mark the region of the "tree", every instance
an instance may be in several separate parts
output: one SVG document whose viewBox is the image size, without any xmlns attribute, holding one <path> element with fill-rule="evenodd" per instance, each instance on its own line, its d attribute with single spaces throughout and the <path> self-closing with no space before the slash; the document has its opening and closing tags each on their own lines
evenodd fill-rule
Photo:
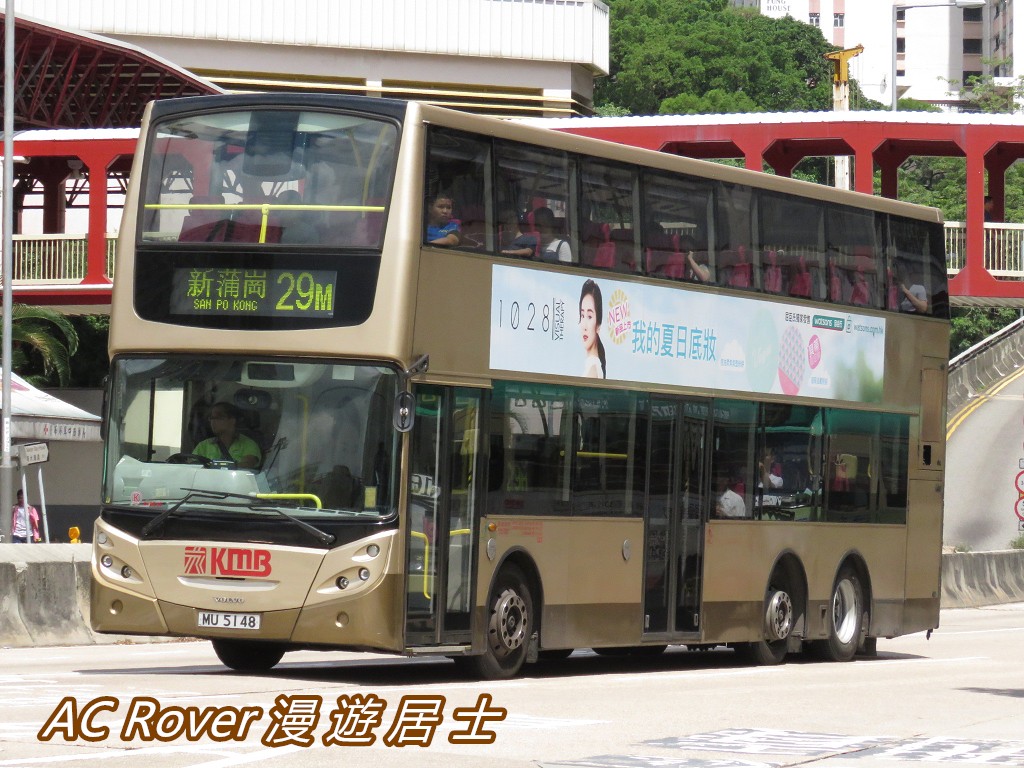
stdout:
<svg viewBox="0 0 1024 768">
<path fill-rule="evenodd" d="M 982 76 L 972 75 L 964 81 L 952 79 L 947 81 L 949 88 L 946 95 L 959 96 L 963 103 L 962 110 L 966 112 L 974 112 L 1008 114 L 1024 111 L 1024 77 L 1011 78 L 1001 78 L 998 84 L 994 76 L 987 74 Z M 1007 60 L 983 59 L 983 63 L 989 67 L 991 71 L 997 71 L 1011 62 Z"/>
<path fill-rule="evenodd" d="M 964 308 L 952 310 L 950 349 L 950 358 L 958 355 L 984 339 L 1018 319 L 1018 310 L 1007 308 L 994 309 Z"/>
<path fill-rule="evenodd" d="M 107 351 L 110 320 L 109 315 L 99 314 L 89 314 L 71 317 L 71 321 L 75 328 L 79 341 L 78 349 L 72 358 L 71 387 L 101 387 L 109 371 L 109 359 Z"/>
<path fill-rule="evenodd" d="M 725 0 L 610 0 L 610 77 L 597 83 L 594 99 L 599 106 L 610 102 L 635 114 L 706 111 L 820 111 L 830 109 L 832 65 L 823 55 L 833 49 L 817 28 L 790 18 L 775 19 L 747 10 L 734 8 Z M 854 84 L 851 101 L 864 100 Z"/>
<path fill-rule="evenodd" d="M 66 387 L 70 379 L 70 359 L 78 349 L 78 336 L 74 327 L 67 317 L 56 311 L 46 307 L 39 307 L 15 303 L 11 308 L 12 369 L 32 384 L 42 386 L 57 384 Z"/>
</svg>

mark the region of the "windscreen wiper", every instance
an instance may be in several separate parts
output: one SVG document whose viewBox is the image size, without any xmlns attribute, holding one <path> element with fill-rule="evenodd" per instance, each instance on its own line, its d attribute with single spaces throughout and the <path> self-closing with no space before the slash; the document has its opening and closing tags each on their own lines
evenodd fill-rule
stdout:
<svg viewBox="0 0 1024 768">
<path fill-rule="evenodd" d="M 184 503 L 196 497 L 202 497 L 222 501 L 229 499 L 239 499 L 246 503 L 228 505 L 255 511 L 269 511 L 274 512 L 293 522 L 324 545 L 332 545 L 336 540 L 336 536 L 326 532 L 284 511 L 276 504 L 265 504 L 259 495 L 253 495 L 193 488 L 182 488 L 187 492 L 184 497 L 152 520 L 142 530 L 142 536 L 146 537 L 158 528 L 167 518 L 176 513 Z M 273 500 L 287 500 L 287 497 L 278 497 Z"/>
</svg>

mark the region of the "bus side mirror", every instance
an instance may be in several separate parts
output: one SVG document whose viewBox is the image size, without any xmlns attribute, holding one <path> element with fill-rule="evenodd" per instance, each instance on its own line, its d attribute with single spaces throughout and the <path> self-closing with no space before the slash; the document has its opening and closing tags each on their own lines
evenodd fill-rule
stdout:
<svg viewBox="0 0 1024 768">
<path fill-rule="evenodd" d="M 414 423 L 415 407 L 415 400 L 413 394 L 408 391 L 401 391 L 396 396 L 394 406 L 393 421 L 395 429 L 402 434 L 411 431 Z"/>
</svg>

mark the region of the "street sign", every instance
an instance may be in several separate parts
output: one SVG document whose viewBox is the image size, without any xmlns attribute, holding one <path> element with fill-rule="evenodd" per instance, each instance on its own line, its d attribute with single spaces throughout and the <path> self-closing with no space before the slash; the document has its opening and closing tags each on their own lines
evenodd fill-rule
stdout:
<svg viewBox="0 0 1024 768">
<path fill-rule="evenodd" d="M 34 443 L 24 444 L 16 446 L 17 450 L 17 460 L 22 467 L 38 463 L 46 462 L 48 459 L 48 444 L 44 442 Z"/>
</svg>

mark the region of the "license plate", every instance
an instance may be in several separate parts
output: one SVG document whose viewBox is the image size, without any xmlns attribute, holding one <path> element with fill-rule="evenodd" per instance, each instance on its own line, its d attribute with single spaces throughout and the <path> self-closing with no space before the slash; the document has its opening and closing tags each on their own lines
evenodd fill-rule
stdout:
<svg viewBox="0 0 1024 768">
<path fill-rule="evenodd" d="M 253 613 L 206 612 L 198 612 L 197 623 L 199 628 L 258 630 L 261 625 L 261 615 Z"/>
</svg>

